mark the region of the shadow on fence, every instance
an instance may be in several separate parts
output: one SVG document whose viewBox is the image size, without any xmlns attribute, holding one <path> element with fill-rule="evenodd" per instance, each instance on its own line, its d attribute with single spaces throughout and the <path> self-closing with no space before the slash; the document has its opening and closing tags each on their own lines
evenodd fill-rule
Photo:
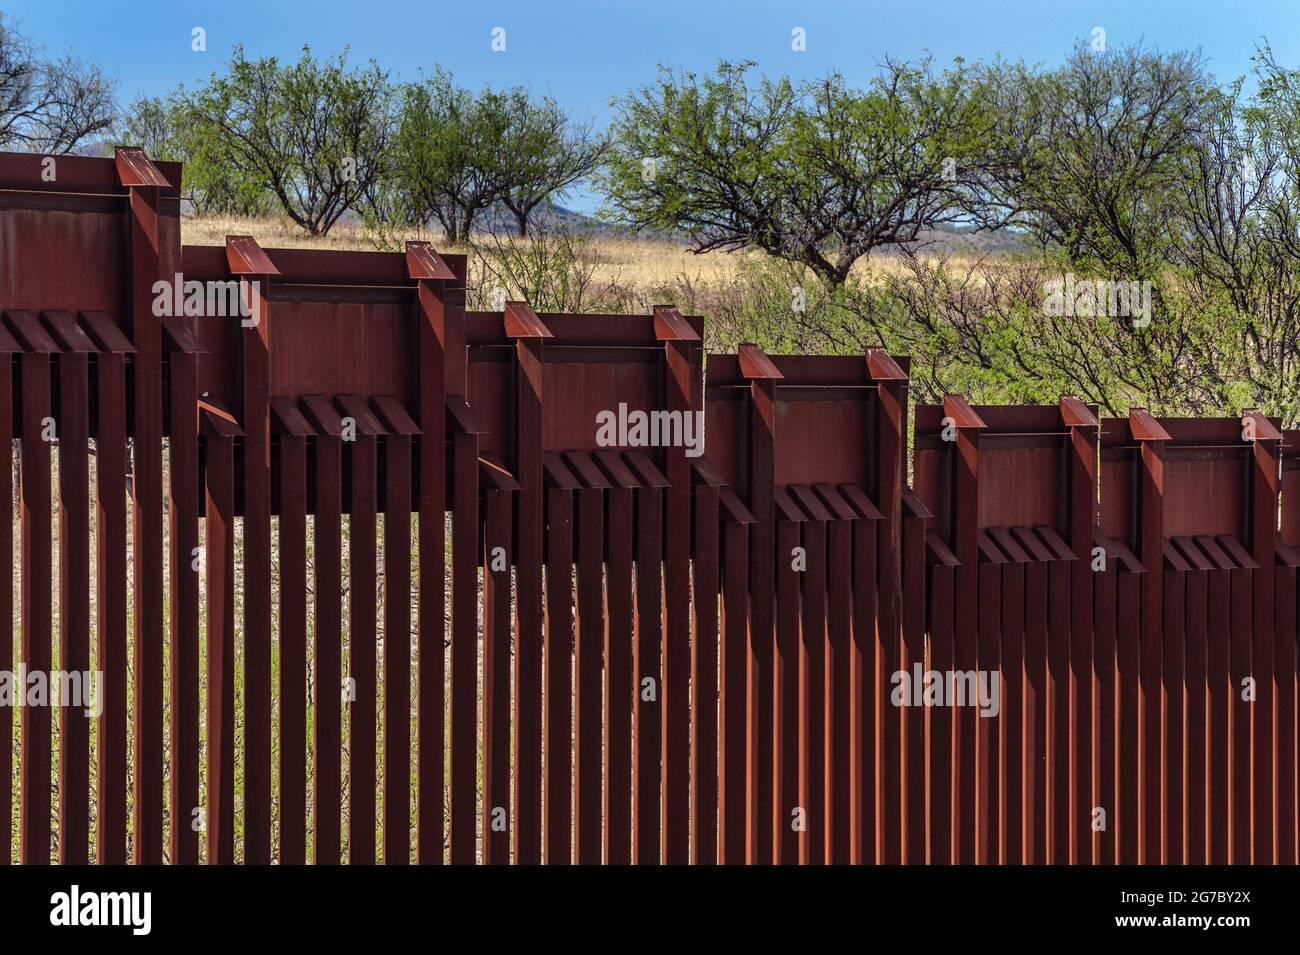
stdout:
<svg viewBox="0 0 1300 955">
<path fill-rule="evenodd" d="M 18 484 L 0 467 L 0 496 L 18 494 L 20 526 L 0 525 L 0 555 L 20 577 L 18 642 L 0 641 L 13 704 L 36 675 L 98 671 L 104 679 L 94 721 L 68 705 L 22 705 L 18 732 L 0 732 L 0 777 L 18 772 L 18 807 L 0 786 L 0 814 L 20 824 L 0 827 L 0 861 L 73 862 L 178 862 L 983 863 L 1296 862 L 1297 593 L 1300 439 L 1253 411 L 1238 419 L 1104 419 L 1075 398 L 1040 407 L 972 407 L 959 397 L 916 408 L 909 488 L 907 361 L 874 349 L 859 357 L 768 356 L 754 346 L 705 356 L 701 320 L 662 306 L 647 316 L 540 314 L 518 301 L 495 313 L 464 310 L 465 259 L 412 242 L 404 254 L 262 249 L 247 236 L 218 247 L 180 246 L 179 167 L 124 148 L 112 159 L 0 154 L 0 443 L 19 456 Z M 13 591 L 0 587 L 0 616 L 14 618 Z"/>
</svg>

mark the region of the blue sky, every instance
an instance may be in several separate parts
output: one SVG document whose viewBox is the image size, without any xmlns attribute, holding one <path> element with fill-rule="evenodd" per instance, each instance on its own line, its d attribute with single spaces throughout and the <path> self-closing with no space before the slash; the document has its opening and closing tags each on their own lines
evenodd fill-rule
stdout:
<svg viewBox="0 0 1300 955">
<path fill-rule="evenodd" d="M 141 93 L 163 93 L 181 82 L 191 85 L 223 67 L 234 44 L 242 43 L 251 56 L 296 57 L 304 42 L 320 54 L 350 47 L 353 60 L 374 59 L 403 78 L 412 78 L 440 63 L 466 86 L 522 84 L 553 96 L 577 116 L 604 124 L 612 97 L 654 78 L 658 64 L 708 71 L 720 58 L 753 60 L 767 73 L 811 78 L 838 69 L 852 82 L 864 82 L 886 56 L 911 60 L 928 50 L 937 60 L 1006 58 L 1053 64 L 1098 26 L 1112 46 L 1141 40 L 1161 50 L 1200 48 L 1220 79 L 1247 73 L 1256 44 L 1267 36 L 1282 64 L 1300 67 L 1300 4 L 1293 0 L 984 0 L 925 0 L 785 0 L 457 0 L 441 3 L 394 0 L 222 0 L 216 3 L 179 0 L 0 0 L 0 10 L 50 53 L 69 50 L 99 62 L 118 82 L 123 102 Z M 191 30 L 198 25 L 207 31 L 207 53 L 191 51 Z M 791 30 L 806 30 L 806 52 L 791 50 Z M 597 201 L 586 194 L 572 197 L 569 205 L 589 212 Z M 505 29 L 505 52 L 492 52 L 494 27 Z"/>
</svg>

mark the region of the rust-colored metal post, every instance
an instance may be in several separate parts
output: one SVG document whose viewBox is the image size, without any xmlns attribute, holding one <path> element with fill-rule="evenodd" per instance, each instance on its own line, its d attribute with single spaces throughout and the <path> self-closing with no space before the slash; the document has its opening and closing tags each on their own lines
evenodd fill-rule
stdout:
<svg viewBox="0 0 1300 955">
<path fill-rule="evenodd" d="M 544 661 L 546 687 L 543 768 L 545 793 L 543 831 L 544 861 L 548 864 L 568 864 L 572 858 L 572 830 L 571 814 L 573 754 L 572 739 L 573 648 L 573 499 L 578 483 L 559 455 L 553 452 L 544 454 L 543 462 L 547 483 L 547 516 L 546 623 Z"/>
<path fill-rule="evenodd" d="M 743 344 L 738 347 L 738 362 L 741 373 L 750 383 L 747 421 L 749 494 L 749 508 L 756 520 L 751 529 L 749 650 L 747 668 L 747 835 L 747 862 L 769 864 L 775 860 L 776 845 L 785 824 L 774 796 L 774 749 L 761 743 L 765 731 L 774 729 L 775 657 L 775 518 L 776 390 L 783 375 L 757 345 Z"/>
<path fill-rule="evenodd" d="M 719 838 L 717 861 L 726 864 L 742 864 L 753 855 L 754 847 L 746 840 L 750 832 L 747 813 L 753 788 L 747 775 L 748 715 L 747 679 L 749 652 L 749 529 L 753 520 L 730 487 L 719 480 L 718 485 L 722 542 L 721 613 L 718 677 L 718 723 L 715 748 L 718 758 L 718 797 L 709 809 L 715 808 Z M 704 812 L 702 821 L 707 824 L 715 818 L 711 812 Z M 696 462 L 697 471 L 712 471 L 706 465 Z"/>
<path fill-rule="evenodd" d="M 408 865 L 411 852 L 410 784 L 411 768 L 410 729 L 411 691 L 411 584 L 412 440 L 420 431 L 395 396 L 376 396 L 371 405 L 386 433 L 384 440 L 384 736 L 383 781 L 384 822 L 383 827 L 384 864 Z"/>
<path fill-rule="evenodd" d="M 1149 570 L 1143 580 L 1142 601 L 1141 661 L 1138 685 L 1139 726 L 1137 787 L 1139 794 L 1137 828 L 1140 834 L 1139 862 L 1156 863 L 1160 858 L 1162 771 L 1161 729 L 1163 724 L 1161 682 L 1164 603 L 1163 511 L 1165 442 L 1171 439 L 1168 434 L 1145 409 L 1131 409 L 1129 419 L 1130 435 L 1139 445 L 1138 497 L 1139 559 Z"/>
<path fill-rule="evenodd" d="M 361 396 L 340 396 L 335 402 L 345 422 L 345 468 L 350 480 L 349 532 L 349 702 L 347 707 L 349 731 L 349 864 L 373 865 L 376 859 L 375 808 L 376 803 L 377 635 L 376 547 L 377 543 L 378 439 L 383 430 Z"/>
<path fill-rule="evenodd" d="M 897 667 L 897 651 L 901 638 L 902 579 L 901 575 L 902 503 L 905 469 L 907 414 L 907 377 L 883 348 L 871 348 L 865 357 L 869 376 L 878 386 L 876 421 L 878 455 L 873 493 L 883 517 L 879 538 L 879 615 L 873 668 L 882 688 Z M 900 712 L 889 704 L 889 693 L 881 691 L 876 697 L 873 721 L 875 726 L 874 807 L 874 839 L 876 863 L 897 862 L 901 856 L 899 829 L 901 821 L 899 743 Z"/>
<path fill-rule="evenodd" d="M 27 352 L 20 356 L 20 399 L 21 613 L 20 651 L 23 667 L 30 673 L 50 673 L 52 644 L 51 439 L 51 353 L 56 349 L 31 312 L 7 312 L 11 330 Z M 21 708 L 20 861 L 24 864 L 49 864 L 51 851 L 51 707 L 26 705 Z"/>
<path fill-rule="evenodd" d="M 647 455 L 641 452 L 628 452 L 626 458 L 642 484 L 636 493 L 637 521 L 634 654 L 636 694 L 633 711 L 632 863 L 652 863 L 658 860 L 659 837 L 662 723 L 660 694 L 646 692 L 647 686 L 657 686 L 661 679 L 661 656 L 663 637 L 662 607 L 663 497 L 668 481 Z"/>
<path fill-rule="evenodd" d="M 1275 822 L 1278 808 L 1274 803 L 1275 789 L 1277 697 L 1274 681 L 1275 651 L 1275 553 L 1278 537 L 1279 463 L 1282 435 L 1271 421 L 1258 411 L 1249 410 L 1243 413 L 1243 431 L 1248 423 L 1254 437 L 1250 484 L 1251 494 L 1250 545 L 1251 555 L 1258 567 L 1254 572 L 1253 606 L 1252 675 L 1255 679 L 1257 695 L 1252 710 L 1253 797 L 1252 802 L 1253 847 L 1251 861 L 1255 864 L 1270 864 L 1278 861 L 1279 851 Z"/>
<path fill-rule="evenodd" d="M 952 717 L 946 709 L 932 708 L 925 714 L 926 728 L 927 769 L 925 782 L 927 810 L 926 864 L 947 865 L 952 863 L 954 846 L 952 780 Z M 955 574 L 958 561 L 932 531 L 929 550 L 929 576 L 927 582 L 929 632 L 925 667 L 944 674 L 953 668 Z"/>
<path fill-rule="evenodd" d="M 515 448 L 514 475 L 519 484 L 516 565 L 517 610 L 515 640 L 514 724 L 515 779 L 513 789 L 516 863 L 537 865 L 541 860 L 541 791 L 543 612 L 542 579 L 544 528 L 544 493 L 542 453 L 544 344 L 552 334 L 525 303 L 507 303 L 504 321 L 506 335 L 515 341 Z"/>
<path fill-rule="evenodd" d="M 1300 597 L 1300 557 L 1295 547 L 1300 541 L 1300 501 L 1293 500 L 1299 488 L 1296 471 L 1297 432 L 1287 430 L 1280 450 L 1282 473 L 1280 481 L 1281 514 L 1275 587 L 1276 595 L 1275 672 L 1276 696 L 1276 742 L 1278 757 L 1275 776 L 1277 815 L 1278 864 L 1295 864 L 1300 857 L 1300 806 L 1296 800 L 1300 788 L 1297 784 L 1297 629 L 1300 622 L 1297 604 Z"/>
<path fill-rule="evenodd" d="M 802 543 L 806 565 L 802 575 L 802 610 L 799 653 L 799 749 L 800 803 L 806 813 L 807 825 L 800 839 L 800 863 L 804 865 L 826 863 L 826 834 L 828 823 L 826 808 L 826 686 L 825 660 L 827 653 L 827 529 L 831 516 L 808 486 L 789 487 L 791 498 L 809 519 L 803 525 Z"/>
<path fill-rule="evenodd" d="M 441 864 L 444 860 L 446 622 L 445 613 L 446 398 L 449 348 L 453 356 L 452 369 L 460 394 L 464 393 L 463 288 L 456 288 L 456 276 L 427 243 L 408 243 L 406 250 L 407 275 L 417 283 L 416 383 L 420 430 L 417 470 L 419 521 L 417 536 L 418 562 L 418 729 L 417 854 L 420 864 Z"/>
<path fill-rule="evenodd" d="M 164 242 L 160 219 L 160 190 L 170 184 L 144 156 L 143 151 L 118 148 L 115 155 L 119 180 L 129 190 L 131 270 L 129 335 L 136 349 L 132 393 L 133 451 L 132 483 L 134 526 L 132 541 L 134 562 L 134 680 L 134 802 L 133 851 L 136 864 L 156 864 L 162 861 L 163 809 L 163 661 L 162 451 L 162 336 L 160 318 L 152 313 L 155 282 L 174 273 L 170 256 L 175 247 Z"/>
<path fill-rule="evenodd" d="M 1097 483 L 1099 424 L 1094 411 L 1074 397 L 1063 397 L 1059 402 L 1062 424 L 1069 430 L 1067 542 L 1076 559 L 1071 563 L 1071 609 L 1069 749 L 1069 779 L 1074 782 L 1069 795 L 1069 832 L 1073 834 L 1068 856 L 1071 864 L 1098 862 L 1101 832 L 1094 832 L 1091 823 L 1092 807 L 1101 805 L 1101 795 L 1097 783 L 1097 727 L 1094 714 L 1099 702 L 1099 686 L 1093 664 L 1094 619 L 1093 615 L 1094 583 L 1091 554 L 1097 523 Z"/>
<path fill-rule="evenodd" d="M 447 402 L 454 426 L 453 455 L 452 605 L 451 610 L 452 633 L 450 734 L 451 756 L 450 800 L 451 820 L 450 860 L 452 864 L 471 864 L 476 861 L 477 781 L 478 618 L 479 480 L 479 440 L 484 428 L 475 418 L 463 396 L 449 392 Z"/>
<path fill-rule="evenodd" d="M 242 308 L 250 314 L 239 317 L 239 408 L 245 432 L 242 466 L 243 495 L 244 689 L 244 855 L 248 864 L 269 864 L 271 856 L 271 491 L 269 388 L 270 384 L 270 332 L 269 281 L 279 272 L 251 236 L 229 236 L 226 240 L 227 265 L 232 275 L 239 278 Z"/>
<path fill-rule="evenodd" d="M 42 320 L 60 348 L 59 363 L 59 605 L 60 669 L 68 673 L 90 673 L 89 544 L 89 356 L 97 349 L 69 312 L 44 312 Z M 77 700 L 60 700 L 59 809 L 59 863 L 86 864 L 89 852 L 89 731 L 86 713 L 73 708 Z M 89 694 L 91 686 L 83 683 L 83 693 Z"/>
<path fill-rule="evenodd" d="M 126 575 L 126 356 L 135 349 L 105 312 L 87 312 L 82 315 L 100 350 L 96 360 L 96 396 L 93 419 L 96 448 L 96 575 L 98 662 L 104 673 L 104 701 L 97 732 L 96 859 L 98 863 L 116 865 L 126 863 L 126 804 L 127 786 L 126 717 L 128 706 L 126 624 L 127 620 Z"/>
<path fill-rule="evenodd" d="M 338 865 L 341 859 L 341 833 L 342 637 L 342 421 L 332 402 L 322 395 L 303 396 L 300 406 L 316 432 L 314 444 L 314 484 L 315 490 L 313 559 L 315 567 L 315 624 L 313 757 L 315 782 L 313 827 L 315 864 Z"/>
<path fill-rule="evenodd" d="M 924 664 L 926 615 L 925 596 L 925 522 L 932 516 L 910 489 L 903 494 L 902 565 L 903 592 L 902 641 L 899 648 L 897 671 L 915 675 L 915 666 Z M 906 864 L 924 864 L 926 857 L 926 755 L 924 749 L 926 715 L 924 707 L 908 706 L 902 709 L 900 735 L 902 855 L 900 861 Z"/>
<path fill-rule="evenodd" d="M 959 562 L 955 575 L 955 641 L 954 664 L 957 670 L 974 671 L 978 665 L 979 543 L 979 432 L 987 426 L 962 398 L 950 394 L 944 400 L 945 425 L 951 429 L 955 439 L 953 463 L 953 550 Z M 976 712 L 972 707 L 954 709 L 954 824 L 954 862 L 968 864 L 977 861 L 977 832 L 983 822 L 983 833 L 987 840 L 989 816 L 976 817 Z M 992 807 L 979 806 L 988 813 Z"/>
<path fill-rule="evenodd" d="M 720 727 L 719 686 L 719 646 L 720 528 L 718 486 L 705 481 L 695 488 L 694 598 L 691 649 L 691 682 L 693 693 L 691 712 L 691 863 L 715 865 L 741 849 L 734 844 L 736 833 L 732 817 L 738 817 L 736 792 L 728 792 L 725 768 L 720 766 L 720 731 L 725 732 L 726 702 L 723 698 Z"/>
<path fill-rule="evenodd" d="M 574 789 L 573 793 L 574 859 L 579 864 L 600 863 L 602 856 L 602 749 L 604 722 L 602 702 L 602 659 L 605 635 L 603 577 L 605 493 L 611 485 L 586 452 L 568 452 L 565 461 L 581 483 L 577 495 L 578 506 L 577 591 L 574 653 L 576 678 L 574 699 L 575 729 Z"/>
<path fill-rule="evenodd" d="M 605 603 L 606 630 L 604 648 L 605 678 L 604 685 L 605 729 L 603 773 L 604 777 L 604 858 L 607 864 L 625 865 L 631 862 L 632 820 L 632 714 L 635 703 L 633 648 L 633 571 L 634 525 L 633 494 L 638 482 L 617 451 L 606 449 L 593 454 L 609 480 L 607 530 L 607 565 Z"/>
<path fill-rule="evenodd" d="M 827 557 L 828 637 L 824 666 L 826 693 L 823 710 L 825 731 L 823 740 L 826 820 L 825 849 L 827 861 L 834 864 L 849 863 L 852 820 L 850 795 L 854 756 L 850 749 L 850 721 L 853 660 L 851 654 L 854 605 L 853 592 L 853 532 L 859 516 L 834 484 L 814 484 L 814 491 L 833 518 L 828 525 Z M 924 843 L 923 832 L 918 841 Z"/>
<path fill-rule="evenodd" d="M 667 492 L 667 537 L 664 561 L 665 622 L 662 678 L 660 683 L 662 714 L 662 765 L 661 854 L 664 864 L 682 864 L 689 860 L 690 658 L 690 555 L 691 473 L 685 447 L 670 447 L 664 450 L 665 473 L 670 485 Z M 667 412 L 685 415 L 698 409 L 701 383 L 699 336 L 675 307 L 654 306 L 655 337 L 664 343 L 664 402 Z"/>
<path fill-rule="evenodd" d="M 243 433 L 225 409 L 205 406 L 203 414 L 205 445 L 205 486 L 207 601 L 207 802 L 203 816 L 207 834 L 207 863 L 234 863 L 234 612 L 234 536 L 235 532 L 234 487 L 234 440 Z"/>
<path fill-rule="evenodd" d="M 279 859 L 280 865 L 300 865 L 306 862 L 307 643 L 307 511 L 308 495 L 307 440 L 314 432 L 294 402 L 286 397 L 271 398 L 272 424 L 279 441 L 278 479 L 280 572 L 279 785 L 280 830 Z"/>
<path fill-rule="evenodd" d="M 170 522 L 171 632 L 170 739 L 171 748 L 170 825 L 170 860 L 185 865 L 199 862 L 199 834 L 192 824 L 193 811 L 199 807 L 200 712 L 199 601 L 198 529 L 200 490 L 197 396 L 198 347 L 185 327 L 173 320 L 166 330 L 169 359 L 170 424 L 168 505 Z"/>
<path fill-rule="evenodd" d="M 483 803 L 481 809 L 481 839 L 483 864 L 505 865 L 510 861 L 509 809 L 510 805 L 510 671 L 512 542 L 511 537 L 512 496 L 518 486 L 505 469 L 485 461 L 481 468 L 485 490 L 483 534 L 483 685 L 481 712 L 483 742 L 482 757 Z"/>
</svg>

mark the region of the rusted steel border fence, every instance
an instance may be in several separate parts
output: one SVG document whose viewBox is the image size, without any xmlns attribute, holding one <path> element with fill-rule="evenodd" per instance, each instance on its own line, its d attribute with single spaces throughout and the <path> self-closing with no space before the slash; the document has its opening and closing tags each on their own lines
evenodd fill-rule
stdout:
<svg viewBox="0 0 1300 955">
<path fill-rule="evenodd" d="M 262 249 L 248 236 L 212 248 L 180 245 L 180 168 L 122 149 L 111 159 L 0 154 L 0 436 L 20 465 L 0 474 L 21 521 L 0 523 L 0 551 L 22 588 L 0 588 L 0 617 L 18 610 L 17 644 L 0 640 L 0 672 L 102 671 L 101 711 L 93 723 L 72 707 L 22 706 L 18 732 L 0 732 L 0 778 L 18 773 L 18 807 L 0 786 L 4 819 L 18 810 L 18 846 L 0 825 L 0 861 L 46 862 L 453 863 L 987 863 L 1296 862 L 1296 654 L 1300 544 L 1300 436 L 1253 412 L 1239 419 L 1106 419 L 1071 397 L 1049 407 L 971 407 L 959 397 L 916 409 L 909 487 L 907 361 L 874 349 L 859 357 L 704 355 L 701 320 L 662 306 L 649 316 L 539 315 L 518 301 L 495 313 L 465 311 L 466 260 L 413 242 L 403 254 Z M 984 696 L 940 707 L 960 687 Z"/>
</svg>

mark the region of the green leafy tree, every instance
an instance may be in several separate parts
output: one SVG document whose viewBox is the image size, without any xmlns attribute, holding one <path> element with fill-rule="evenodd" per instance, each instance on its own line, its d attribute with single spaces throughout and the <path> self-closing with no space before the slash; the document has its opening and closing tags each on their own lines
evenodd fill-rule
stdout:
<svg viewBox="0 0 1300 955">
<path fill-rule="evenodd" d="M 513 89 L 508 95 L 507 107 L 510 113 L 508 147 L 502 155 L 504 187 L 499 201 L 514 215 L 519 236 L 527 235 L 534 211 L 542 205 L 556 202 L 576 183 L 592 175 L 604 161 L 608 147 L 605 138 L 595 133 L 590 125 L 576 123 L 550 98 L 534 99 L 521 89 Z"/>
<path fill-rule="evenodd" d="M 1177 217 L 1181 203 L 1181 179 L 1206 122 L 1214 85 L 1198 52 L 1155 53 L 1138 46 L 1096 52 L 1080 42 L 1060 68 L 1045 70 L 1000 62 L 977 72 L 980 91 L 998 122 L 991 134 L 984 166 L 984 210 L 1001 213 L 996 223 L 1024 228 L 1045 246 L 1061 251 L 1071 266 L 1114 269 L 1129 277 L 1154 277 L 1169 257 L 1170 217 Z"/>
<path fill-rule="evenodd" d="M 493 220 L 501 210 L 513 216 L 519 235 L 527 235 L 536 209 L 561 197 L 572 185 L 590 175 L 605 157 L 606 142 L 587 125 L 575 123 L 551 98 L 533 98 L 523 87 L 475 92 L 456 85 L 448 72 L 439 69 L 429 78 L 405 86 L 393 144 L 390 174 L 375 191 L 370 204 L 373 218 L 418 228 L 436 220 L 448 242 L 465 243 L 485 218 Z"/>
<path fill-rule="evenodd" d="M 867 89 L 851 89 L 838 74 L 796 87 L 787 79 L 749 82 L 750 63 L 720 64 L 713 76 L 663 72 L 658 82 L 616 101 L 612 154 L 603 181 L 612 215 L 633 228 L 687 233 L 696 252 L 753 247 L 807 267 L 834 284 L 843 283 L 857 261 L 877 248 L 916 241 L 925 230 L 966 217 L 962 202 L 977 182 L 980 145 L 992 122 L 972 90 L 961 61 L 939 75 L 925 61 L 915 64 L 889 63 Z"/>
<path fill-rule="evenodd" d="M 510 94 L 486 90 L 478 95 L 454 84 L 451 75 L 439 68 L 429 79 L 405 87 L 394 141 L 391 191 L 403 218 L 413 223 L 440 222 L 448 242 L 467 242 L 478 219 L 503 196 L 506 186 L 506 160 L 512 115 Z"/>
<path fill-rule="evenodd" d="M 181 89 L 166 97 L 139 97 L 131 104 L 119 123 L 114 138 L 115 144 L 142 147 L 151 158 L 184 163 L 182 194 L 197 215 L 226 214 L 251 217 L 267 213 L 274 203 L 260 177 L 247 175 L 222 152 L 223 140 L 212 134 L 212 127 L 194 115 L 194 108 Z"/>
<path fill-rule="evenodd" d="M 347 68 L 346 53 L 318 62 L 306 47 L 299 62 L 283 66 L 275 57 L 249 61 L 238 47 L 226 76 L 213 76 L 208 85 L 187 97 L 187 110 L 208 155 L 230 164 L 242 180 L 262 183 L 285 215 L 312 235 L 325 235 L 344 214 L 355 209 L 382 174 L 393 126 L 392 93 L 389 75 L 373 62 L 362 68 Z"/>
</svg>

